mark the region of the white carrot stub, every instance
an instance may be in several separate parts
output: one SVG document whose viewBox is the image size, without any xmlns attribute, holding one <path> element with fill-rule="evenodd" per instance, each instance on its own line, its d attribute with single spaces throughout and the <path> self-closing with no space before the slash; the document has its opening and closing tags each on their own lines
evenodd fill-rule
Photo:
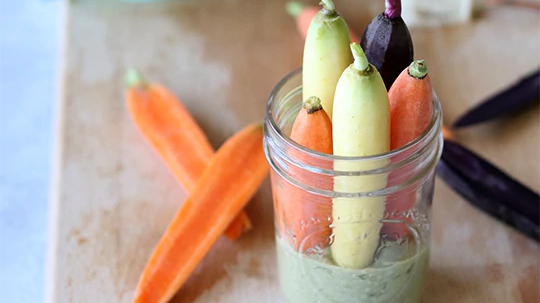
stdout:
<svg viewBox="0 0 540 303">
<path fill-rule="evenodd" d="M 333 112 L 333 147 L 334 155 L 343 156 L 368 156 L 388 152 L 390 148 L 390 109 L 388 96 L 383 80 L 375 67 L 368 62 L 362 49 L 358 44 L 352 43 L 350 47 L 354 57 L 354 62 L 344 71 L 339 80 L 335 92 Z M 333 242 L 331 249 L 334 261 L 340 266 L 348 268 L 364 268 L 371 263 L 379 241 L 379 233 L 382 226 L 381 220 L 385 209 L 385 197 L 340 197 L 333 200 L 332 214 L 333 218 Z M 335 192 L 352 193 L 365 193 L 384 188 L 387 182 L 387 174 L 371 175 L 359 176 L 335 176 L 334 187 Z M 372 161 L 360 161 L 362 162 L 336 161 L 334 166 L 337 171 L 365 171 L 383 167 L 387 162 L 382 160 Z"/>
<path fill-rule="evenodd" d="M 349 49 L 350 39 L 349 30 L 345 21 L 335 10 L 334 5 L 331 0 L 321 0 L 323 7 L 315 16 L 310 24 L 304 46 L 303 63 L 303 101 L 312 96 L 316 96 L 321 99 L 322 105 L 330 118 L 332 118 L 333 99 L 336 85 L 343 71 L 353 60 L 352 55 Z"/>
</svg>

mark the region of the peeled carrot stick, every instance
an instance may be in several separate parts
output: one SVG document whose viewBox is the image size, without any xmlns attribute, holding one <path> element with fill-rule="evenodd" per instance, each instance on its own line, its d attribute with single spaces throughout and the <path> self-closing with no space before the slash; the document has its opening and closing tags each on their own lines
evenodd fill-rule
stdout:
<svg viewBox="0 0 540 303">
<path fill-rule="evenodd" d="M 312 20 L 317 13 L 320 9 L 320 7 L 314 6 L 308 6 L 296 1 L 291 1 L 286 4 L 286 10 L 288 14 L 295 18 L 297 28 L 301 35 L 304 40 L 306 39 L 308 30 Z M 351 42 L 355 42 L 359 43 L 360 39 L 354 33 L 350 28 L 349 30 Z"/>
<path fill-rule="evenodd" d="M 167 303 L 186 280 L 234 218 L 243 208 L 255 193 L 267 175 L 269 167 L 265 158 L 262 142 L 263 138 L 262 128 L 261 124 L 253 124 L 246 127 L 225 142 L 208 164 L 192 191 L 190 195 L 178 211 L 159 242 L 148 262 L 143 272 L 135 293 L 133 303 Z"/>
<path fill-rule="evenodd" d="M 391 149 L 396 149 L 401 147 L 412 141 L 423 133 L 431 119 L 433 107 L 433 93 L 431 83 L 424 60 L 418 60 L 412 62 L 409 67 L 405 68 L 390 88 L 389 95 L 391 118 Z M 413 207 L 416 200 L 416 196 L 415 192 L 411 192 L 397 195 L 391 195 L 387 202 L 387 210 L 391 219 L 395 219 L 404 220 L 406 224 L 410 223 L 410 216 L 401 217 L 402 213 L 408 211 Z M 394 233 L 400 236 L 404 236 L 408 234 L 408 228 L 403 224 L 396 226 L 387 225 L 383 230 L 383 233 Z M 404 172 L 398 171 L 391 174 L 390 179 L 397 177 Z"/>
<path fill-rule="evenodd" d="M 146 82 L 136 70 L 129 70 L 125 77 L 128 88 L 126 95 L 127 108 L 134 122 L 138 129 L 166 165 L 177 181 L 188 193 L 192 191 L 208 163 L 214 155 L 214 151 L 207 138 L 187 109 L 168 89 L 158 84 Z M 251 229 L 251 222 L 243 210 L 224 233 L 231 240 L 238 238 L 242 232 Z"/>
<path fill-rule="evenodd" d="M 245 211 L 241 211 L 233 220 L 229 225 L 226 230 L 225 229 L 224 235 L 231 240 L 234 240 L 240 237 L 241 234 L 248 231 L 252 229 L 252 225 L 251 221 L 247 215 Z"/>
<path fill-rule="evenodd" d="M 330 198 L 307 193 L 287 183 L 287 185 L 282 193 L 282 214 L 287 217 L 288 227 L 292 229 L 294 236 L 292 244 L 295 249 L 304 252 L 317 246 L 323 248 L 328 244 L 331 233 L 330 223 L 328 219 L 332 217 L 332 202 Z M 330 119 L 321 104 L 321 100 L 316 97 L 311 97 L 304 101 L 303 105 L 294 122 L 291 134 L 291 139 L 305 147 L 321 153 L 332 154 L 333 149 L 332 138 L 332 125 Z M 325 179 L 309 180 L 312 173 L 307 174 L 302 170 L 292 166 L 289 172 L 300 182 L 307 183 L 325 189 L 332 189 L 331 178 Z"/>
</svg>

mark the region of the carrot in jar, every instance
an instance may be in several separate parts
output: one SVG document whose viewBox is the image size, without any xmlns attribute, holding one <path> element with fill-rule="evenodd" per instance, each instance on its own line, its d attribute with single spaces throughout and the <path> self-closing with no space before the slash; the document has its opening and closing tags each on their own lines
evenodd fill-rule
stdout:
<svg viewBox="0 0 540 303">
<path fill-rule="evenodd" d="M 312 249 L 323 248 L 328 245 L 331 232 L 330 226 L 332 211 L 332 203 L 330 198 L 308 193 L 287 182 L 280 194 L 278 216 L 282 216 L 280 223 L 282 232 L 289 228 L 290 234 L 289 239 L 294 248 L 303 252 L 308 252 Z M 331 155 L 333 150 L 332 141 L 332 125 L 330 119 L 321 104 L 321 100 L 317 97 L 313 96 L 303 101 L 303 105 L 295 120 L 291 133 L 291 139 L 303 146 L 314 151 Z M 331 189 L 332 180 L 323 176 L 314 178 L 313 173 L 304 171 L 303 169 L 291 166 L 288 171 L 297 181 L 326 189 Z M 303 154 L 292 151 L 292 155 L 302 158 Z"/>
<path fill-rule="evenodd" d="M 390 121 L 390 144 L 392 150 L 402 147 L 417 138 L 422 134 L 428 125 L 432 117 L 433 105 L 433 92 L 431 82 L 428 73 L 427 66 L 423 60 L 416 60 L 411 63 L 410 66 L 404 69 L 395 81 L 389 91 L 390 111 L 391 118 Z M 409 235 L 408 225 L 412 223 L 411 216 L 407 215 L 414 206 L 416 199 L 416 190 L 390 195 L 387 201 L 387 210 L 389 218 L 394 220 L 403 221 L 403 223 L 395 224 L 386 224 L 383 229 L 383 233 L 391 235 L 392 238 L 403 237 Z M 390 180 L 400 180 L 412 172 L 408 169 L 404 168 L 400 170 L 392 172 L 389 177 Z"/>
</svg>

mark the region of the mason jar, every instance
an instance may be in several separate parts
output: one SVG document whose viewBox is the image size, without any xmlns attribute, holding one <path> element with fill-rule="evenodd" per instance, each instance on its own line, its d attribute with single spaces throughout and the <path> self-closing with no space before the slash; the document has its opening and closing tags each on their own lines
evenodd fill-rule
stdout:
<svg viewBox="0 0 540 303">
<path fill-rule="evenodd" d="M 289 138 L 294 120 L 302 105 L 302 72 L 299 68 L 281 80 L 273 90 L 269 98 L 264 125 L 264 144 L 266 156 L 271 168 L 271 177 L 275 222 L 275 233 L 280 287 L 283 295 L 289 303 L 312 303 L 316 302 L 333 303 L 420 303 L 428 267 L 431 221 L 430 216 L 434 185 L 434 169 L 441 155 L 443 142 L 441 133 L 442 121 L 441 107 L 436 97 L 433 101 L 433 112 L 428 127 L 418 138 L 403 147 L 383 154 L 366 157 L 343 157 L 319 153 L 299 145 Z M 355 184 L 353 192 L 343 192 L 336 189 L 341 181 Z M 339 263 L 338 259 L 354 261 Z"/>
</svg>

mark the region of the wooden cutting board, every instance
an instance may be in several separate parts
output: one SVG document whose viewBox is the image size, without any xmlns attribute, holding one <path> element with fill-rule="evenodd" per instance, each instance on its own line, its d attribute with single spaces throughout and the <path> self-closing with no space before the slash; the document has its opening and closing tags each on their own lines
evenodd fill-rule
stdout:
<svg viewBox="0 0 540 303">
<path fill-rule="evenodd" d="M 96 0 L 90 1 L 72 1 L 67 5 L 66 42 L 61 97 L 58 104 L 59 121 L 50 227 L 50 246 L 48 259 L 47 302 L 99 303 L 130 302 L 139 276 L 150 254 L 170 220 L 186 196 L 131 123 L 123 99 L 123 73 L 129 67 L 137 67 L 151 80 L 159 81 L 173 90 L 189 108 L 216 148 L 229 136 L 250 122 L 262 120 L 267 98 L 272 88 L 286 73 L 300 66 L 303 44 L 293 21 L 284 11 L 284 1 L 213 0 L 199 1 L 168 1 L 149 4 Z M 425 295 L 424 303 L 486 302 L 497 303 L 539 303 L 539 245 L 472 207 L 437 179 L 433 214 L 433 234 L 430 276 Z M 466 109 L 540 64 L 539 15 L 537 11 L 506 7 L 486 12 L 472 24 L 445 28 L 412 30 L 417 58 L 426 58 L 433 81 L 444 108 L 446 121 L 450 122 Z M 246 209 L 255 224 L 253 230 L 234 243 L 222 238 L 172 301 L 176 303 L 207 302 L 284 302 L 279 293 L 274 252 L 272 206 L 269 182 L 267 181 Z M 464 130 L 458 134 L 460 142 L 484 156 L 535 190 L 539 191 L 539 111 L 537 106 L 527 113 Z M 382 11 L 380 3 L 342 0 L 336 4 L 358 35 L 374 15 Z"/>
</svg>

